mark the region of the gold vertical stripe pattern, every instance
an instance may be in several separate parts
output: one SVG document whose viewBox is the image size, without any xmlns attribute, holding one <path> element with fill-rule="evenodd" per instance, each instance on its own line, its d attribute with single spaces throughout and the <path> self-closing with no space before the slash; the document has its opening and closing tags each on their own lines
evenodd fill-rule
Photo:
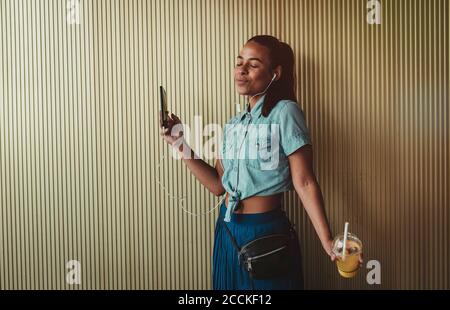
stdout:
<svg viewBox="0 0 450 310">
<path fill-rule="evenodd" d="M 195 132 L 206 134 L 194 125 L 196 117 L 205 125 L 215 123 L 221 126 L 236 113 L 236 104 L 245 102 L 234 91 L 232 71 L 235 56 L 247 39 L 256 34 L 272 34 L 291 44 L 296 54 L 297 94 L 312 134 L 315 156 L 315 172 L 324 195 L 326 210 L 334 233 L 340 233 L 345 221 L 350 221 L 350 229 L 364 241 L 365 261 L 376 260 L 381 263 L 381 285 L 369 285 L 365 279 L 369 270 L 364 267 L 355 279 L 343 280 L 326 257 L 295 192 L 285 193 L 285 209 L 297 228 L 302 244 L 306 288 L 314 289 L 391 289 L 449 289 L 450 158 L 449 97 L 449 2 L 445 0 L 381 0 L 381 25 L 369 25 L 366 20 L 368 10 L 366 0 L 134 0 L 63 1 L 59 0 L 1 0 L 0 5 L 0 289 L 207 289 L 212 287 L 211 266 L 214 226 L 217 210 L 204 216 L 191 216 L 183 210 L 207 213 L 218 201 L 187 170 L 179 160 L 174 160 L 159 135 L 157 120 L 158 85 L 163 85 L 167 88 L 170 108 Z M 81 265 L 81 285 L 71 285 L 66 282 L 66 262 L 77 259 Z M 80 25 L 67 22 L 74 12 L 68 5 L 79 3 Z M 199 153 L 208 136 L 193 147 Z"/>
</svg>

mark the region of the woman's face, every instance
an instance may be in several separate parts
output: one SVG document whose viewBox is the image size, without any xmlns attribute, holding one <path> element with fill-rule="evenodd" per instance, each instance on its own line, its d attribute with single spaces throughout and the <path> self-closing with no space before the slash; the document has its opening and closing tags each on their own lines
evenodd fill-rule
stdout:
<svg viewBox="0 0 450 310">
<path fill-rule="evenodd" d="M 251 41 L 244 45 L 237 57 L 234 69 L 234 76 L 236 89 L 240 95 L 246 95 L 250 96 L 258 93 L 264 91 L 270 82 L 273 76 L 271 75 L 270 68 L 269 50 L 265 47 L 255 42 Z"/>
</svg>

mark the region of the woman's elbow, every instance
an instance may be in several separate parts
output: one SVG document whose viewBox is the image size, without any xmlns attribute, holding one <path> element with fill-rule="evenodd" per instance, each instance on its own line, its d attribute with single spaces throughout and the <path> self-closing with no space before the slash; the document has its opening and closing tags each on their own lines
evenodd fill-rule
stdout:
<svg viewBox="0 0 450 310">
<path fill-rule="evenodd" d="M 316 180 L 313 178 L 301 178 L 293 181 L 294 185 L 294 186 L 297 191 L 297 192 L 301 192 L 312 187 L 317 185 Z"/>
<path fill-rule="evenodd" d="M 221 181 L 217 182 L 210 190 L 215 196 L 219 197 L 221 196 L 226 192 L 224 187 L 223 186 Z"/>
<path fill-rule="evenodd" d="M 225 189 L 222 187 L 218 187 L 220 188 L 217 188 L 212 191 L 214 195 L 218 197 L 222 196 L 225 192 Z"/>
</svg>

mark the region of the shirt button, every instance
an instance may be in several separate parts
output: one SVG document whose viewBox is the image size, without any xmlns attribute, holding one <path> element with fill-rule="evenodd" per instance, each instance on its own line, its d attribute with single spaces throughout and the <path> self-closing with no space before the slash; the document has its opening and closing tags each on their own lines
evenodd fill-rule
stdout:
<svg viewBox="0 0 450 310">
<path fill-rule="evenodd" d="M 232 168 L 235 170 L 233 171 L 237 171 L 237 167 Z"/>
</svg>

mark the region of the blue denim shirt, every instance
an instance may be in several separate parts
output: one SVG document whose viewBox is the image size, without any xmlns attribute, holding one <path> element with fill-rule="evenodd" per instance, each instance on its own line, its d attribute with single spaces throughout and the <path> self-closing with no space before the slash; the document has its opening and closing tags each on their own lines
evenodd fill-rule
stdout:
<svg viewBox="0 0 450 310">
<path fill-rule="evenodd" d="M 229 194 L 228 206 L 224 220 L 229 223 L 232 213 L 236 208 L 240 200 L 253 196 L 265 196 L 287 191 L 293 189 L 293 185 L 288 160 L 288 156 L 304 145 L 311 144 L 310 137 L 302 110 L 296 102 L 289 100 L 282 100 L 277 103 L 267 117 L 262 116 L 262 107 L 265 98 L 264 94 L 250 111 L 248 102 L 244 110 L 227 122 L 224 129 L 223 140 L 220 155 L 224 172 L 221 180 L 225 189 Z"/>
</svg>

